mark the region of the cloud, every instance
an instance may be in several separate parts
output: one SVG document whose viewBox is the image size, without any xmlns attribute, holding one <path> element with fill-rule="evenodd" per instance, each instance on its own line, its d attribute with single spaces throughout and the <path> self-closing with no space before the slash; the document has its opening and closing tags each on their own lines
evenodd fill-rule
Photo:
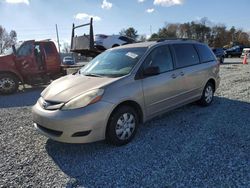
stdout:
<svg viewBox="0 0 250 188">
<path fill-rule="evenodd" d="M 163 7 L 168 7 L 176 5 L 180 5 L 184 3 L 184 0 L 154 0 L 154 5 L 165 6 Z"/>
<path fill-rule="evenodd" d="M 141 3 L 145 2 L 145 0 L 138 0 L 139 3 Z"/>
<path fill-rule="evenodd" d="M 101 21 L 101 18 L 98 16 L 91 15 L 84 13 L 79 13 L 75 15 L 74 18 L 78 20 L 90 20 L 91 16 L 93 19 L 93 20 L 97 21 Z"/>
<path fill-rule="evenodd" d="M 103 0 L 102 6 L 101 4 L 102 9 L 107 9 L 107 10 L 111 9 L 113 5 L 111 5 L 113 4 L 107 1 L 108 0 Z"/>
<path fill-rule="evenodd" d="M 153 8 L 149 9 L 147 9 L 146 12 L 148 13 L 152 13 L 156 10 Z"/>
<path fill-rule="evenodd" d="M 5 0 L 6 3 L 15 4 L 24 4 L 29 5 L 29 0 Z"/>
</svg>

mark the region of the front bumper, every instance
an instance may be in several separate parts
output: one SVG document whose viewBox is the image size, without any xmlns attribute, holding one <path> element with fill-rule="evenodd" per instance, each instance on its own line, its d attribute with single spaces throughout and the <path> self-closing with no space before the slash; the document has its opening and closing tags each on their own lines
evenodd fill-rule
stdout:
<svg viewBox="0 0 250 188">
<path fill-rule="evenodd" d="M 73 143 L 86 143 L 93 142 L 105 139 L 105 135 L 106 127 L 108 120 L 113 108 L 113 104 L 107 102 L 99 101 L 99 102 L 88 106 L 83 108 L 72 110 L 46 110 L 41 107 L 39 103 L 35 104 L 32 109 L 32 113 L 34 124 L 34 126 L 38 132 L 52 139 L 60 142 Z"/>
</svg>

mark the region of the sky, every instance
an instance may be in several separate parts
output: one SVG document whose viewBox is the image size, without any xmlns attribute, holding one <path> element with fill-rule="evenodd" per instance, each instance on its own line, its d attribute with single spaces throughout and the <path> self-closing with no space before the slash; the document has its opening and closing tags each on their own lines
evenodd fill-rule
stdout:
<svg viewBox="0 0 250 188">
<path fill-rule="evenodd" d="M 72 22 L 77 25 L 89 22 L 91 15 L 94 19 L 94 34 L 118 34 L 124 28 L 133 27 L 137 30 L 139 34 L 148 36 L 163 27 L 167 23 L 182 23 L 186 22 L 197 21 L 202 18 L 206 17 L 215 24 L 224 24 L 229 28 L 233 26 L 249 32 L 250 28 L 249 13 L 250 13 L 249 4 L 249 0 L 160 0 L 0 0 L 0 25 L 4 27 L 8 31 L 15 30 L 17 33 L 18 40 L 26 40 L 33 39 L 37 40 L 46 39 L 56 39 L 56 33 L 55 24 L 59 25 L 58 26 L 60 42 L 62 43 L 70 41 L 71 36 Z M 78 36 L 84 33 L 88 33 L 88 28 L 76 30 Z"/>
</svg>

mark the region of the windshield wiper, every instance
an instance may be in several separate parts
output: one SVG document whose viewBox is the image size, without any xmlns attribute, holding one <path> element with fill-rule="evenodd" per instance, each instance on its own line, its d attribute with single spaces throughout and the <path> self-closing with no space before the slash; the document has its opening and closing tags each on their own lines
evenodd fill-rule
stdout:
<svg viewBox="0 0 250 188">
<path fill-rule="evenodd" d="M 100 75 L 92 73 L 87 73 L 89 74 L 84 74 L 85 76 L 98 77 L 103 77 Z"/>
</svg>

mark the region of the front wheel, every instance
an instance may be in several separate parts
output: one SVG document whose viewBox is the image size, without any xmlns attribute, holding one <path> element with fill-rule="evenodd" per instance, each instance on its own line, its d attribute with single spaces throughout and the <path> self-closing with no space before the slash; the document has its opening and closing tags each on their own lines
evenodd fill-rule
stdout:
<svg viewBox="0 0 250 188">
<path fill-rule="evenodd" d="M 212 103 L 214 96 L 214 85 L 210 82 L 208 82 L 205 87 L 203 91 L 203 93 L 201 99 L 199 100 L 199 104 L 201 104 L 203 106 L 208 106 Z"/>
<path fill-rule="evenodd" d="M 11 94 L 15 92 L 16 92 L 19 86 L 18 79 L 14 76 L 10 74 L 0 74 L 0 93 L 3 94 Z"/>
<path fill-rule="evenodd" d="M 129 143 L 132 140 L 136 133 L 138 125 L 139 120 L 138 119 L 138 115 L 134 109 L 128 106 L 121 106 L 112 114 L 110 120 L 108 124 L 106 135 L 106 139 L 112 144 L 119 146 Z"/>
</svg>

